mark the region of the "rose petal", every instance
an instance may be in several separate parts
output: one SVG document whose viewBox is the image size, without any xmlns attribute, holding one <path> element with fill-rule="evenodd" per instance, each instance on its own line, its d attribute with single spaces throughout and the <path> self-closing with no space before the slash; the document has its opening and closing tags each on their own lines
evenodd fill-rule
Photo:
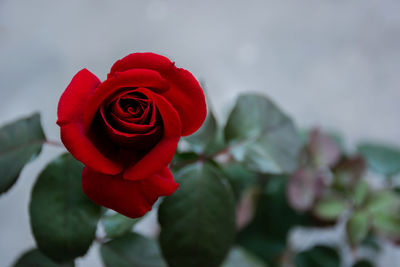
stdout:
<svg viewBox="0 0 400 267">
<path fill-rule="evenodd" d="M 150 99 L 136 98 L 133 94 L 136 90 L 136 88 L 133 89 L 126 92 L 121 92 L 120 95 L 116 95 L 115 98 L 109 101 L 102 105 L 103 107 L 107 107 L 107 109 L 110 109 L 110 115 L 114 118 L 119 121 L 125 121 L 130 124 L 131 123 L 139 123 L 144 124 L 148 116 L 149 110 L 149 106 L 151 106 L 151 111 L 154 107 Z M 125 111 L 121 106 L 121 100 L 125 100 L 128 99 L 136 100 L 140 106 L 142 110 L 140 114 L 134 114 L 128 110 Z"/>
<path fill-rule="evenodd" d="M 99 109 L 106 99 L 115 93 L 122 88 L 127 87 L 143 87 L 150 88 L 156 92 L 160 93 L 168 89 L 169 86 L 166 80 L 161 77 L 159 73 L 151 70 L 141 69 L 135 69 L 116 73 L 101 84 L 98 87 L 88 100 L 84 113 L 84 123 L 85 131 L 88 132 L 90 128 L 91 123 L 95 115 Z"/>
<path fill-rule="evenodd" d="M 107 132 L 109 138 L 119 145 L 125 148 L 131 148 L 135 149 L 135 151 L 139 152 L 139 150 L 147 149 L 151 148 L 159 141 L 162 136 L 162 126 L 156 126 L 149 130 L 145 132 L 141 133 L 128 133 L 119 131 L 114 128 L 103 118 L 104 120 L 105 129 Z"/>
<path fill-rule="evenodd" d="M 80 161 L 85 165 L 96 171 L 114 175 L 122 172 L 123 168 L 121 164 L 112 161 L 103 155 L 85 135 L 82 123 L 69 123 L 61 125 L 61 137 L 62 141 L 68 150 L 76 159 Z"/>
<path fill-rule="evenodd" d="M 112 122 L 109 121 L 110 117 L 106 117 L 105 112 L 103 108 L 101 108 L 100 111 L 101 116 L 103 120 L 107 127 L 108 128 L 113 132 L 119 135 L 121 135 L 128 136 L 132 134 L 138 134 L 142 133 L 145 134 L 152 130 L 159 125 L 156 124 L 156 112 L 152 112 L 154 113 L 154 118 L 152 118 L 150 124 L 144 125 L 132 123 L 128 123 L 119 119 L 119 118 L 110 113 Z M 124 130 L 123 132 L 121 131 Z"/>
<path fill-rule="evenodd" d="M 74 76 L 59 100 L 57 113 L 58 117 L 57 124 L 61 126 L 62 125 L 71 122 L 78 122 L 82 121 L 83 117 L 84 108 L 86 104 L 89 97 L 100 83 L 100 80 L 96 76 L 86 69 L 83 69 Z"/>
<path fill-rule="evenodd" d="M 156 109 L 151 113 L 152 117 L 149 125 L 142 125 L 133 123 L 130 125 L 126 123 L 125 125 L 117 123 L 110 124 L 109 120 L 110 119 L 106 117 L 105 112 L 103 107 L 101 107 L 100 112 L 104 125 L 109 137 L 115 142 L 121 145 L 129 147 L 133 147 L 137 150 L 150 149 L 158 142 L 163 135 L 162 129 L 163 129 L 162 125 L 161 116 L 156 116 Z M 134 92 L 144 94 L 152 104 L 153 109 L 154 107 L 154 102 L 153 97 L 151 91 L 145 88 L 137 88 Z M 124 126 L 129 130 L 126 131 L 120 131 Z M 158 117 L 158 123 L 156 117 Z M 178 134 L 179 128 L 178 130 L 176 134 Z"/>
<path fill-rule="evenodd" d="M 110 116 L 112 119 L 118 126 L 120 128 L 124 131 L 131 132 L 137 132 L 139 133 L 147 131 L 151 129 L 155 126 L 155 118 L 151 120 L 149 124 L 143 124 L 145 125 L 139 124 L 134 123 L 136 122 L 129 122 L 121 120 L 121 119 L 114 114 L 110 112 Z"/>
<path fill-rule="evenodd" d="M 102 154 L 86 136 L 83 127 L 83 109 L 90 95 L 100 82 L 97 77 L 84 68 L 74 76 L 71 82 L 61 96 L 58 107 L 58 119 L 57 123 L 61 129 L 61 139 L 68 151 L 79 161 L 95 170 L 109 174 L 116 174 L 122 172 L 122 166 L 118 163 L 113 162 Z"/>
<path fill-rule="evenodd" d="M 123 174 L 123 178 L 129 180 L 139 180 L 144 179 L 153 174 L 162 166 L 171 162 L 177 147 L 179 139 L 179 138 L 173 138 L 163 139 L 148 153 L 141 159 L 137 162 L 135 162 L 129 167 L 125 170 Z"/>
<path fill-rule="evenodd" d="M 180 137 L 182 127 L 181 120 L 178 113 L 175 109 L 169 102 L 169 101 L 162 96 L 155 93 L 145 88 L 138 88 L 136 91 L 145 94 L 148 98 L 152 100 L 155 106 L 158 110 L 160 114 L 163 121 L 164 129 L 164 137 Z"/>
<path fill-rule="evenodd" d="M 137 180 L 144 179 L 149 176 L 152 175 L 162 167 L 170 163 L 174 155 L 180 137 L 181 129 L 181 122 L 178 114 L 169 102 L 161 96 L 153 93 L 152 98 L 162 117 L 164 129 L 164 133 L 162 138 L 159 143 L 139 161 L 134 163 L 124 171 L 123 178 L 130 180 Z M 148 94 L 149 90 L 143 88 L 139 88 L 138 91 Z"/>
<path fill-rule="evenodd" d="M 115 106 L 120 108 L 117 110 L 119 111 L 123 110 L 122 111 L 131 117 L 139 116 L 148 106 L 150 101 L 149 99 L 145 99 L 139 98 L 131 93 L 128 94 L 125 94 L 120 96 L 111 103 Z M 124 105 L 123 102 L 124 101 L 136 106 L 129 106 L 128 104 L 124 104 L 129 107 L 124 109 L 120 106 Z"/>
<path fill-rule="evenodd" d="M 201 87 L 191 73 L 183 69 L 179 68 L 175 70 L 176 77 L 175 75 L 171 82 L 172 84 L 169 90 L 162 94 L 175 108 L 178 112 L 182 121 L 182 136 L 186 136 L 192 134 L 200 128 L 206 118 L 207 112 L 205 97 Z"/>
<path fill-rule="evenodd" d="M 129 133 L 143 133 L 150 130 L 156 126 L 157 122 L 156 123 L 157 112 L 152 99 L 151 98 L 151 93 L 147 93 L 149 94 L 147 101 L 148 101 L 146 108 L 143 112 L 141 116 L 136 118 L 132 118 L 127 117 L 119 107 L 118 103 L 112 103 L 112 107 L 108 118 L 104 113 L 104 107 L 100 108 L 100 112 L 102 116 L 105 121 L 110 118 L 114 123 L 110 123 L 114 126 L 117 127 L 123 131 L 127 131 Z"/>
<path fill-rule="evenodd" d="M 167 167 L 162 168 L 159 172 L 145 180 L 133 181 L 122 179 L 121 175 L 107 175 L 96 172 L 86 167 L 82 173 L 82 187 L 84 192 L 91 200 L 99 205 L 112 209 L 128 217 L 135 218 L 143 216 L 146 212 L 150 211 L 158 197 L 172 194 L 178 188 L 178 184 L 173 181 L 173 178 L 171 173 Z"/>
<path fill-rule="evenodd" d="M 132 69 L 151 69 L 161 73 L 165 73 L 170 71 L 172 66 L 174 65 L 168 58 L 157 54 L 151 53 L 145 52 L 147 53 L 134 53 L 130 54 L 119 60 L 115 62 L 111 68 L 110 72 L 107 77 L 109 78 L 113 76 L 117 72 L 121 72 Z"/>
<path fill-rule="evenodd" d="M 134 69 L 150 69 L 159 72 L 165 79 L 169 81 L 171 85 L 170 89 L 161 94 L 175 107 L 178 112 L 182 123 L 182 136 L 188 135 L 196 131 L 201 126 L 205 119 L 206 115 L 206 104 L 204 94 L 202 89 L 197 81 L 190 72 L 180 68 L 176 68 L 174 64 L 167 58 L 163 56 L 151 53 L 133 53 L 117 61 L 112 67 L 108 77 L 113 77 L 115 73 Z"/>
</svg>

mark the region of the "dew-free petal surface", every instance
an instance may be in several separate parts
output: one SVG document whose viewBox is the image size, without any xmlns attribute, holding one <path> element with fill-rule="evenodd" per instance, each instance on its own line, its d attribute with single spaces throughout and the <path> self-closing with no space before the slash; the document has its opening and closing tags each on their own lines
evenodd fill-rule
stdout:
<svg viewBox="0 0 400 267">
<path fill-rule="evenodd" d="M 143 216 L 146 212 L 150 211 L 158 197 L 172 194 L 178 188 L 178 184 L 173 181 L 173 178 L 171 173 L 167 167 L 161 168 L 160 171 L 144 180 L 134 181 L 123 179 L 121 175 L 108 175 L 96 172 L 89 168 L 85 167 L 82 173 L 82 187 L 84 192 L 91 200 L 99 205 L 112 209 L 128 217 L 135 218 Z"/>
</svg>

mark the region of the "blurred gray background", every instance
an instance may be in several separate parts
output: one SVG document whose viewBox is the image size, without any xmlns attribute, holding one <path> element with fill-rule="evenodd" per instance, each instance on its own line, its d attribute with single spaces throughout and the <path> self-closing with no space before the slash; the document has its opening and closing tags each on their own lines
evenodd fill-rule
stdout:
<svg viewBox="0 0 400 267">
<path fill-rule="evenodd" d="M 165 55 L 206 83 L 208 96 L 219 118 L 224 119 L 237 95 L 242 92 L 257 91 L 269 96 L 293 117 L 299 127 L 303 128 L 315 125 L 339 131 L 346 136 L 350 147 L 360 140 L 377 140 L 400 146 L 400 0 L 350 0 L 214 1 L 210 0 L 196 1 L 71 0 L 67 1 L 45 0 L 0 0 L 0 124 L 40 110 L 47 136 L 53 140 L 59 139 L 59 130 L 55 123 L 58 98 L 76 72 L 82 68 L 87 68 L 103 80 L 114 61 L 132 52 L 151 51 Z M 0 266 L 9 266 L 20 253 L 34 245 L 29 226 L 28 211 L 29 194 L 35 176 L 47 162 L 63 150 L 46 146 L 38 160 L 25 168 L 16 186 L 5 195 L 0 196 Z M 399 257 L 396 249 L 388 245 L 380 260 L 382 266 L 392 266 Z M 100 266 L 96 246 L 86 259 L 78 261 L 78 266 Z"/>
</svg>

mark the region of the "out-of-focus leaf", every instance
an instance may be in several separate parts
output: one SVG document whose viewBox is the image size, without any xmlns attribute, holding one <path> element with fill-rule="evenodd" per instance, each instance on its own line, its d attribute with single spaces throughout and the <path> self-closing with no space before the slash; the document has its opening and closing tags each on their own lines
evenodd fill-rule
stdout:
<svg viewBox="0 0 400 267">
<path fill-rule="evenodd" d="M 30 205 L 30 216 L 33 235 L 40 250 L 52 259 L 58 262 L 66 262 L 85 254 L 90 246 L 95 236 L 96 226 L 101 213 L 100 207 L 95 204 L 88 199 L 83 192 L 81 186 L 81 174 L 83 165 L 77 161 L 69 154 L 64 154 L 49 164 L 39 176 L 33 188 Z"/>
<path fill-rule="evenodd" d="M 199 159 L 199 155 L 193 152 L 179 152 L 177 151 L 174 155 L 173 159 L 170 164 L 170 167 L 173 172 L 176 172 L 187 165 L 192 163 L 198 160 Z"/>
<path fill-rule="evenodd" d="M 128 233 L 124 235 L 105 243 L 101 245 L 100 251 L 103 262 L 106 267 L 167 267 L 167 265 L 162 257 L 159 247 L 156 241 L 145 237 L 135 233 Z"/>
<path fill-rule="evenodd" d="M 353 201 L 356 207 L 361 206 L 364 202 L 367 196 L 369 190 L 368 183 L 364 180 L 360 180 L 357 184 L 354 190 L 354 192 Z"/>
<path fill-rule="evenodd" d="M 205 155 L 212 155 L 214 156 L 225 149 L 227 145 L 225 143 L 223 133 L 223 129 L 219 127 L 218 126 L 216 137 L 205 147 L 204 152 Z"/>
<path fill-rule="evenodd" d="M 324 134 L 318 129 L 313 129 L 310 134 L 309 138 L 308 149 L 311 160 L 314 166 L 319 167 L 331 167 L 339 160 L 340 156 L 340 148 L 338 144 L 329 136 Z"/>
<path fill-rule="evenodd" d="M 356 245 L 357 245 L 365 239 L 368 233 L 369 229 L 369 219 L 366 213 L 364 212 L 355 212 L 346 223 L 346 227 L 347 235 L 351 245 L 355 246 Z"/>
<path fill-rule="evenodd" d="M 231 185 L 236 199 L 239 200 L 243 192 L 249 187 L 256 184 L 258 179 L 258 175 L 257 174 L 246 169 L 242 164 L 236 163 L 229 163 L 222 167 L 225 177 L 227 178 Z"/>
<path fill-rule="evenodd" d="M 263 261 L 259 259 L 254 255 L 248 252 L 244 249 L 239 247 L 235 247 L 233 248 L 232 248 L 226 259 L 222 265 L 222 267 L 267 267 L 267 266 Z"/>
<path fill-rule="evenodd" d="M 56 263 L 50 259 L 37 249 L 31 249 L 20 256 L 20 257 L 13 266 L 14 267 L 73 267 L 74 263 L 73 262 L 60 264 L 61 263 Z"/>
<path fill-rule="evenodd" d="M 111 210 L 105 207 L 101 206 L 101 216 L 103 216 L 109 212 L 110 210 L 111 212 Z"/>
<path fill-rule="evenodd" d="M 311 208 L 313 204 L 315 199 L 319 194 L 324 185 L 322 174 L 321 172 L 312 168 L 306 167 L 298 170 L 290 176 L 287 191 L 287 195 L 290 205 L 295 209 L 299 211 L 305 211 Z"/>
<path fill-rule="evenodd" d="M 369 196 L 369 197 L 366 202 L 366 209 L 371 213 L 380 212 L 384 210 L 392 210 L 397 209 L 395 208 L 399 206 L 399 198 L 394 192 L 390 191 L 379 191 Z"/>
<path fill-rule="evenodd" d="M 240 95 L 229 117 L 224 131 L 225 137 L 231 148 L 231 153 L 236 160 L 243 163 L 251 170 L 263 173 L 271 173 L 275 174 L 290 173 L 296 169 L 301 145 L 301 139 L 298 134 L 291 119 L 287 116 L 270 100 L 262 96 L 249 94 Z"/>
<path fill-rule="evenodd" d="M 375 235 L 371 232 L 364 238 L 365 239 L 361 242 L 361 246 L 368 248 L 377 252 L 378 252 L 381 250 L 381 246 L 380 242 Z"/>
<path fill-rule="evenodd" d="M 236 207 L 236 223 L 237 229 L 241 229 L 250 223 L 254 216 L 257 201 L 260 194 L 260 191 L 258 187 L 249 187 L 248 189 L 244 191 Z"/>
<path fill-rule="evenodd" d="M 337 250 L 331 247 L 318 245 L 308 250 L 301 252 L 295 256 L 295 266 L 298 267 L 340 267 L 340 258 Z"/>
<path fill-rule="evenodd" d="M 287 245 L 286 243 L 289 230 L 295 226 L 307 224 L 311 220 L 304 215 L 295 212 L 288 204 L 285 194 L 287 177 L 283 176 L 268 176 L 268 183 L 259 198 L 254 218 L 251 223 L 238 233 L 237 240 L 238 244 L 265 261 L 270 266 L 280 266 L 279 260 L 283 253 Z"/>
<path fill-rule="evenodd" d="M 378 191 L 371 195 L 367 198 L 365 206 L 365 210 L 369 213 L 372 220 L 372 225 L 375 230 L 393 240 L 396 241 L 400 240 L 400 198 L 395 192 L 391 191 Z"/>
<path fill-rule="evenodd" d="M 233 193 L 228 183 L 224 178 L 222 172 L 216 167 L 207 162 L 188 166 L 177 175 L 177 181 L 180 185 L 179 189 L 172 196 L 165 198 L 159 209 L 159 221 L 161 226 L 160 241 L 163 254 L 169 265 L 174 267 L 201 266 L 217 267 L 222 263 L 230 248 L 233 242 L 235 233 L 235 209 Z"/>
<path fill-rule="evenodd" d="M 335 220 L 346 210 L 347 206 L 347 204 L 345 200 L 340 198 L 332 197 L 328 197 L 322 199 L 318 201 L 314 208 L 314 211 L 315 215 L 321 219 L 326 220 Z"/>
<path fill-rule="evenodd" d="M 364 173 L 366 168 L 366 164 L 363 158 L 359 156 L 357 156 L 350 158 L 343 158 L 337 163 L 333 169 L 334 177 L 333 186 L 340 191 L 347 192 L 352 192 L 355 185 L 362 177 Z"/>
<path fill-rule="evenodd" d="M 394 192 L 399 196 L 400 196 L 400 186 L 395 186 L 393 189 Z"/>
<path fill-rule="evenodd" d="M 102 219 L 102 223 L 104 227 L 106 233 L 109 238 L 115 238 L 119 236 L 121 236 L 131 231 L 133 226 L 141 219 L 132 219 L 118 213 L 117 213 L 109 215 L 105 215 Z"/>
<path fill-rule="evenodd" d="M 337 144 L 341 151 L 344 151 L 345 149 L 345 143 L 343 137 L 340 133 L 334 131 L 330 131 L 328 132 L 324 132 L 324 135 L 331 139 L 335 144 Z M 300 130 L 300 136 L 303 144 L 308 144 L 309 140 L 310 140 L 310 136 L 312 132 L 315 128 L 311 128 L 313 129 L 304 129 Z M 318 129 L 317 129 L 318 131 L 320 130 Z"/>
<path fill-rule="evenodd" d="M 384 211 L 380 212 L 376 212 L 374 215 L 372 222 L 375 229 L 382 233 L 386 236 L 393 240 L 399 240 L 400 236 L 400 216 L 398 212 L 396 213 Z"/>
<path fill-rule="evenodd" d="M 217 140 L 218 136 L 218 127 L 216 119 L 212 110 L 208 110 L 208 113 L 205 121 L 200 129 L 193 134 L 184 139 L 190 144 L 192 148 L 196 153 L 201 154 L 208 152 L 215 149 L 209 147 L 210 145 L 217 146 L 221 149 L 221 143 L 216 141 L 220 141 L 222 140 Z"/>
<path fill-rule="evenodd" d="M 358 149 L 361 154 L 366 158 L 367 162 L 371 169 L 386 176 L 391 176 L 396 174 L 400 172 L 400 149 L 383 145 L 374 144 L 370 143 L 365 143 L 360 145 L 359 145 Z"/>
<path fill-rule="evenodd" d="M 30 117 L 24 118 L 8 124 L 0 128 L 0 194 L 6 192 L 17 180 L 21 171 L 26 164 L 35 158 L 41 152 L 42 145 L 45 140 L 45 136 L 42 129 L 40 121 L 40 115 L 36 113 Z"/>
<path fill-rule="evenodd" d="M 361 259 L 359 260 L 352 265 L 352 267 L 374 267 L 375 265 L 370 261 L 366 259 Z"/>
</svg>

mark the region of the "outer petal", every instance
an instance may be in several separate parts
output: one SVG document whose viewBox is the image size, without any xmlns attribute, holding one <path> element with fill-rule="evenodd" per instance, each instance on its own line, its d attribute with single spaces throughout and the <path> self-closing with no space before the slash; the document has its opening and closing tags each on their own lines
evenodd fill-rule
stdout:
<svg viewBox="0 0 400 267">
<path fill-rule="evenodd" d="M 147 178 L 149 175 L 153 175 L 160 167 L 171 162 L 177 147 L 180 138 L 178 137 L 176 138 L 169 138 L 161 140 L 153 149 L 140 160 L 132 165 L 132 166 L 127 168 L 123 174 L 123 178 L 129 180 L 139 180 Z"/>
<path fill-rule="evenodd" d="M 108 78 L 112 77 L 116 72 L 120 72 L 125 71 L 131 69 L 136 69 L 140 68 L 145 69 L 151 69 L 156 71 L 160 73 L 166 73 L 170 71 L 172 66 L 175 64 L 166 57 L 154 53 L 146 52 L 144 53 L 134 53 L 130 54 L 119 60 L 114 63 L 108 75 Z"/>
<path fill-rule="evenodd" d="M 122 166 L 105 157 L 93 144 L 86 136 L 83 129 L 83 110 L 87 100 L 100 82 L 97 77 L 85 69 L 83 69 L 75 75 L 63 94 L 60 99 L 58 107 L 58 120 L 57 122 L 61 129 L 61 138 L 65 146 L 74 157 L 86 165 L 98 171 L 110 174 L 116 174 L 122 172 Z"/>
<path fill-rule="evenodd" d="M 158 197 L 172 194 L 178 188 L 178 184 L 173 181 L 172 175 L 167 167 L 162 168 L 158 173 L 144 180 L 136 181 L 123 180 L 120 174 L 115 176 L 98 173 L 86 167 L 82 173 L 82 187 L 85 194 L 93 201 L 98 204 L 114 210 L 126 216 L 133 218 L 141 217 L 142 216 L 151 209 Z"/>
<path fill-rule="evenodd" d="M 166 80 L 161 77 L 157 72 L 151 70 L 141 69 L 136 69 L 134 70 L 130 70 L 123 72 L 117 72 L 114 76 L 109 78 L 101 84 L 98 87 L 88 101 L 84 111 L 84 119 L 85 131 L 88 132 L 92 121 L 99 108 L 103 103 L 106 99 L 115 93 L 120 89 L 126 87 L 144 87 L 154 89 L 158 93 L 160 93 L 167 90 L 169 86 Z"/>
<path fill-rule="evenodd" d="M 68 150 L 76 159 L 80 161 L 85 165 L 97 171 L 102 172 L 108 174 L 116 174 L 121 173 L 123 169 L 122 165 L 114 162 L 105 157 L 93 144 L 84 134 L 83 124 L 79 123 L 69 123 L 61 126 L 61 137 L 62 141 Z"/>
<path fill-rule="evenodd" d="M 149 176 L 152 175 L 164 166 L 168 165 L 171 161 L 176 150 L 179 139 L 180 139 L 181 125 L 179 116 L 173 107 L 161 95 L 153 94 L 152 98 L 155 104 L 158 109 L 163 120 L 164 134 L 159 143 L 140 160 L 126 169 L 123 175 L 124 178 L 130 180 L 137 180 L 144 179 Z M 143 91 L 147 89 L 139 89 Z"/>
<path fill-rule="evenodd" d="M 58 118 L 57 124 L 61 126 L 62 125 L 71 122 L 78 122 L 82 121 L 84 109 L 85 106 L 89 97 L 101 82 L 96 76 L 86 69 L 83 69 L 75 75 L 66 89 L 63 93 L 59 101 L 57 114 Z"/>
<path fill-rule="evenodd" d="M 165 79 L 169 81 L 171 85 L 170 89 L 162 94 L 175 108 L 178 112 L 182 122 L 182 135 L 188 135 L 196 131 L 201 126 L 205 119 L 206 115 L 206 104 L 204 94 L 199 84 L 192 74 L 186 70 L 180 68 L 176 68 L 174 64 L 168 58 L 152 53 L 135 53 L 127 56 L 122 59 L 117 61 L 112 67 L 108 77 L 112 77 L 116 72 L 120 72 L 132 69 L 150 69 L 159 72 Z"/>
</svg>

